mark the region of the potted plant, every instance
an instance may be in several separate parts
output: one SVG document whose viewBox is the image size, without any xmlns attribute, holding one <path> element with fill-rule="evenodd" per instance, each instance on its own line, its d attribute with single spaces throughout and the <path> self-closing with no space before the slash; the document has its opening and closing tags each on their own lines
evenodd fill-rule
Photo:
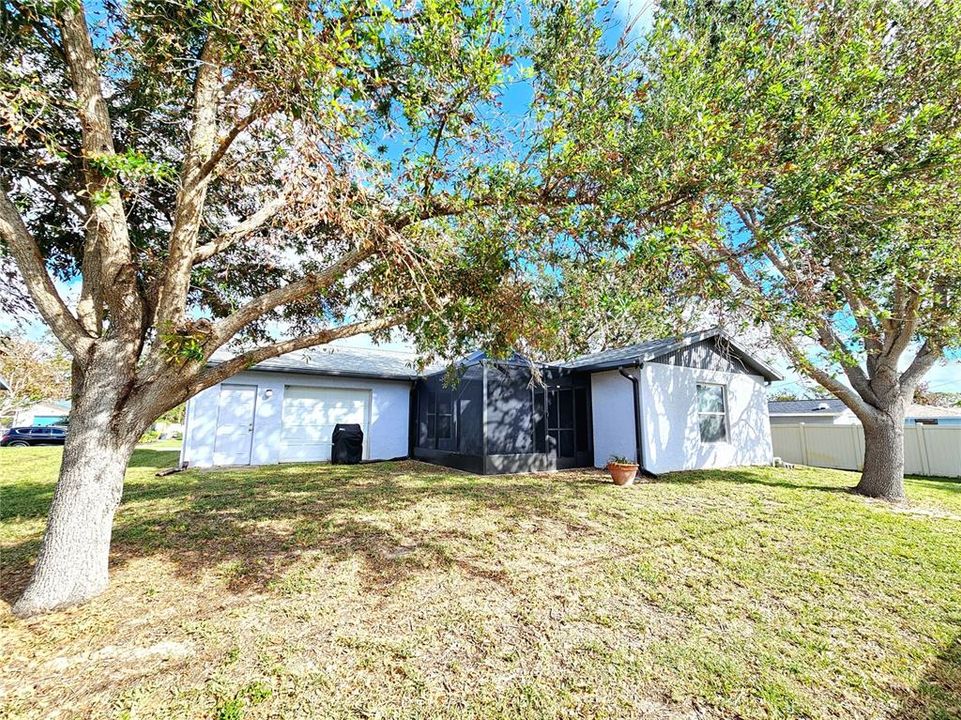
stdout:
<svg viewBox="0 0 961 720">
<path fill-rule="evenodd" d="M 607 467 L 614 483 L 619 486 L 630 485 L 634 480 L 639 469 L 639 465 L 622 456 L 612 455 L 609 459 Z"/>
</svg>

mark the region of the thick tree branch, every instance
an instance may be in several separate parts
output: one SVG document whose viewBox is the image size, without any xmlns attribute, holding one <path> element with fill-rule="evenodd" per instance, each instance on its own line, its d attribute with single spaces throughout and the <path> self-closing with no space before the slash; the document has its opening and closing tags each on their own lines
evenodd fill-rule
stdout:
<svg viewBox="0 0 961 720">
<path fill-rule="evenodd" d="M 823 349 L 830 353 L 838 353 L 843 356 L 842 363 L 843 371 L 859 395 L 868 402 L 877 403 L 877 398 L 871 386 L 869 377 L 859 364 L 848 362 L 855 354 L 844 340 L 838 335 L 829 318 L 819 315 L 812 319 L 817 341 Z M 780 257 L 770 245 L 764 247 L 763 253 L 775 267 L 785 280 L 793 285 L 794 291 L 807 306 L 814 307 L 831 304 L 822 292 L 820 298 L 810 286 L 809 278 L 802 277 L 801 273 L 788 257 Z M 758 283 L 751 281 L 757 292 L 763 294 L 763 290 Z M 756 227 L 753 220 L 749 220 L 744 222 L 748 228 Z M 751 232 L 756 235 L 756 230 Z"/>
<path fill-rule="evenodd" d="M 208 357 L 218 348 L 227 342 L 243 328 L 266 313 L 280 306 L 294 302 L 328 287 L 350 270 L 358 265 L 374 252 L 373 244 L 366 243 L 361 246 L 346 253 L 321 271 L 309 274 L 300 279 L 252 300 L 230 315 L 215 324 L 205 344 L 205 351 Z"/>
<path fill-rule="evenodd" d="M 841 291 L 848 305 L 865 347 L 868 360 L 869 377 L 873 375 L 872 358 L 881 352 L 882 346 L 878 328 L 872 320 L 872 314 L 861 292 L 852 286 L 854 282 L 848 275 L 838 261 L 834 260 L 830 264 L 839 283 Z"/>
<path fill-rule="evenodd" d="M 5 191 L 0 191 L 0 233 L 8 245 L 33 301 L 44 320 L 64 345 L 76 356 L 85 356 L 92 339 L 84 330 L 62 300 L 45 268 L 43 257 L 34 239 Z"/>
<path fill-rule="evenodd" d="M 901 375 L 899 379 L 902 391 L 909 391 L 908 401 L 912 400 L 914 391 L 920 381 L 941 355 L 942 351 L 935 343 L 927 339 L 909 366 Z"/>
<path fill-rule="evenodd" d="M 900 307 L 899 317 L 892 318 L 893 330 L 885 342 L 882 354 L 892 359 L 894 366 L 913 339 L 918 327 L 918 319 L 917 312 L 921 302 L 920 294 L 909 288 L 906 293 L 903 303 Z"/>
<path fill-rule="evenodd" d="M 861 420 L 871 421 L 873 411 L 869 403 L 876 403 L 876 398 L 862 370 L 858 367 L 843 366 L 845 372 L 855 389 L 853 390 L 809 359 L 792 337 L 783 331 L 774 333 L 776 340 L 785 352 L 797 366 L 844 402 Z M 756 280 L 749 275 L 741 263 L 738 254 L 722 243 L 717 249 L 727 262 L 727 266 L 742 285 L 764 301 L 764 290 Z M 820 345 L 830 352 L 835 346 L 836 335 L 828 322 L 820 322 L 818 328 Z"/>
<path fill-rule="evenodd" d="M 84 251 L 82 296 L 85 305 L 81 313 L 88 331 L 101 327 L 101 297 L 107 304 L 111 314 L 111 329 L 125 339 L 129 351 L 136 351 L 141 338 L 143 307 L 133 263 L 125 212 L 117 184 L 99 169 L 98 165 L 115 155 L 113 133 L 107 106 L 102 94 L 98 64 L 87 26 L 82 3 L 63 3 L 61 14 L 57 17 L 72 86 L 76 95 L 82 131 L 83 162 L 88 202 L 87 238 Z"/>
<path fill-rule="evenodd" d="M 781 334 L 775 334 L 775 339 L 796 366 L 809 375 L 830 392 L 840 399 L 865 423 L 873 423 L 875 411 L 871 405 L 855 391 L 829 373 L 819 367 L 809 359 L 793 339 Z"/>
<path fill-rule="evenodd" d="M 334 340 L 372 332 L 398 326 L 405 321 L 406 317 L 401 315 L 373 320 L 357 322 L 278 342 L 249 351 L 227 361 L 208 367 L 187 385 L 184 397 L 189 397 L 248 368 L 252 365 L 283 354 L 328 343 Z"/>
<path fill-rule="evenodd" d="M 211 175 L 203 170 L 213 153 L 217 135 L 217 111 L 221 87 L 220 68 L 212 41 L 208 40 L 201 52 L 194 87 L 192 121 L 188 145 L 181 172 L 181 186 L 177 194 L 164 274 L 158 280 L 155 319 L 163 319 L 176 327 L 184 321 L 186 312 L 186 300 L 197 241 Z"/>
<path fill-rule="evenodd" d="M 753 209 L 733 205 L 734 209 L 764 255 L 786 282 L 791 284 L 801 300 L 811 307 L 818 307 L 821 303 L 805 277 L 787 256 L 780 257 L 771 243 L 764 242 Z M 838 335 L 829 319 L 819 316 L 812 319 L 819 344 L 829 353 L 839 353 L 847 358 L 855 355 Z M 841 362 L 844 372 L 860 397 L 872 403 L 878 402 L 868 377 L 860 366 L 849 362 Z M 749 275 L 740 262 L 739 254 L 722 244 L 721 251 L 725 258 L 729 260 L 728 265 L 742 283 L 752 288 L 756 294 L 763 297 L 765 292 L 759 281 Z M 820 373 L 819 381 L 832 382 L 841 387 L 846 387 L 814 364 L 800 353 L 797 361 L 812 369 L 811 374 Z"/>
<path fill-rule="evenodd" d="M 236 226 L 226 231 L 212 240 L 198 247 L 193 256 L 193 265 L 201 263 L 222 252 L 238 241 L 264 227 L 286 204 L 286 196 L 282 194 L 268 202 L 255 213 L 247 218 Z"/>
</svg>

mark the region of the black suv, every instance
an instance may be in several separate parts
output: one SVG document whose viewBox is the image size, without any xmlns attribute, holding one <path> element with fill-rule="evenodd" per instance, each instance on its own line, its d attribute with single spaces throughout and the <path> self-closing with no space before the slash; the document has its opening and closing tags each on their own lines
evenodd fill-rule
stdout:
<svg viewBox="0 0 961 720">
<path fill-rule="evenodd" d="M 21 447 L 45 445 L 64 445 L 67 432 L 66 428 L 54 426 L 35 426 L 33 427 L 16 427 L 5 431 L 0 439 L 0 447 Z"/>
</svg>

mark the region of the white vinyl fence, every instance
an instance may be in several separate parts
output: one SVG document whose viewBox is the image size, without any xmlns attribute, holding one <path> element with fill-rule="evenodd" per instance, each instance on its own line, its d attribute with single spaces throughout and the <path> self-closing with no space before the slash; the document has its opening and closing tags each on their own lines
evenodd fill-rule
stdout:
<svg viewBox="0 0 961 720">
<path fill-rule="evenodd" d="M 813 466 L 853 470 L 861 470 L 863 466 L 864 446 L 863 428 L 859 424 L 843 425 L 800 424 L 771 425 L 774 455 L 787 462 Z M 905 474 L 950 477 L 961 477 L 961 426 L 920 425 L 905 426 Z"/>
</svg>

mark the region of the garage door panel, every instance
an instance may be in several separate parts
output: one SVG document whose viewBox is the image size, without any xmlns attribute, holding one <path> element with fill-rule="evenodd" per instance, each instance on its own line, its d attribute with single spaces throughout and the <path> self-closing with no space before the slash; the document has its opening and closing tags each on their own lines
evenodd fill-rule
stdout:
<svg viewBox="0 0 961 720">
<path fill-rule="evenodd" d="M 290 386 L 285 389 L 282 417 L 281 461 L 329 461 L 331 456 L 331 438 L 335 425 L 339 423 L 355 423 L 361 425 L 365 436 L 365 446 L 368 434 L 370 395 L 368 390 Z"/>
</svg>

